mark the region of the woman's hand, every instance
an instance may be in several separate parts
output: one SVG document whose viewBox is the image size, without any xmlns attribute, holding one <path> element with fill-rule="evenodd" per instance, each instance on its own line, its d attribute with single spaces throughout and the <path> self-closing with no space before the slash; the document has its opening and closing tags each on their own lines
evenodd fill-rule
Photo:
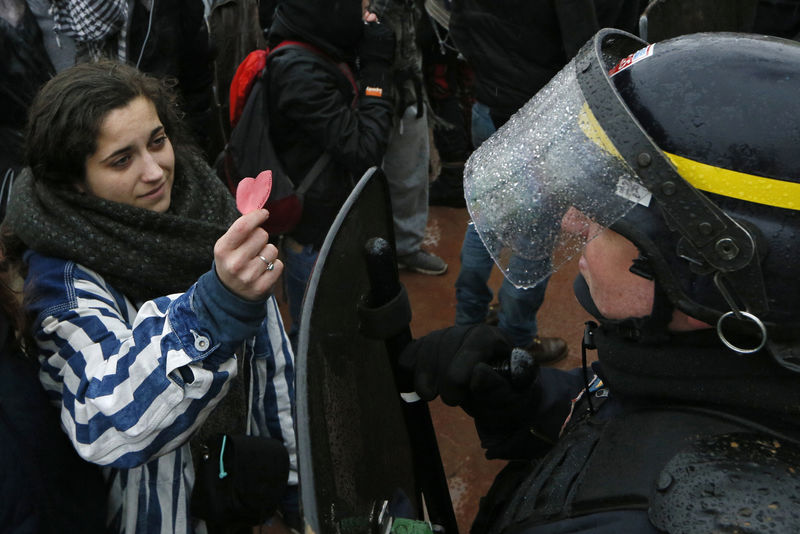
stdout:
<svg viewBox="0 0 800 534">
<path fill-rule="evenodd" d="M 273 245 L 268 243 L 268 234 L 261 226 L 268 217 L 268 210 L 259 209 L 242 216 L 235 221 L 228 230 L 215 244 L 214 255 L 217 274 L 224 286 L 240 297 L 250 300 L 262 300 L 270 294 L 283 269 L 283 264 L 278 258 L 278 249 Z"/>
</svg>

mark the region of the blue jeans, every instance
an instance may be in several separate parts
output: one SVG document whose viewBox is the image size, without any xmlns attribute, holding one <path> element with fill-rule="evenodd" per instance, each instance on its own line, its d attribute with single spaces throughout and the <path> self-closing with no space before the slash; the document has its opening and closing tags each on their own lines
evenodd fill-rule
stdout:
<svg viewBox="0 0 800 534">
<path fill-rule="evenodd" d="M 461 250 L 461 265 L 456 284 L 456 325 L 467 325 L 481 323 L 485 321 L 493 295 L 488 282 L 494 262 L 471 222 L 467 228 Z M 548 279 L 529 289 L 518 289 L 504 277 L 498 296 L 500 307 L 498 326 L 514 346 L 523 347 L 527 346 L 537 334 L 536 314 L 543 301 Z M 472 107 L 472 141 L 476 148 L 496 130 L 486 106 L 477 102 Z M 509 267 L 512 271 L 524 261 L 512 256 Z"/>
<path fill-rule="evenodd" d="M 487 283 L 494 265 L 494 261 L 486 249 L 473 225 L 469 223 L 461 250 L 461 267 L 456 283 L 456 310 L 455 325 L 479 324 L 485 321 L 493 294 Z M 546 279 L 531 289 L 518 289 L 504 277 L 498 296 L 500 307 L 498 326 L 514 346 L 524 347 L 529 344 L 537 333 L 536 314 L 543 301 L 547 283 Z M 509 268 L 513 271 L 517 265 L 521 265 L 524 261 L 516 257 L 512 257 Z"/>
<path fill-rule="evenodd" d="M 473 105 L 471 112 L 471 139 L 473 148 L 477 148 L 497 130 L 491 118 L 489 107 L 481 103 L 476 101 Z"/>
<path fill-rule="evenodd" d="M 293 347 L 296 351 L 300 322 L 300 318 L 305 290 L 319 253 L 312 245 L 305 245 L 299 249 L 287 243 L 283 248 L 285 265 L 284 273 L 285 284 L 291 322 L 291 326 L 288 334 Z"/>
</svg>

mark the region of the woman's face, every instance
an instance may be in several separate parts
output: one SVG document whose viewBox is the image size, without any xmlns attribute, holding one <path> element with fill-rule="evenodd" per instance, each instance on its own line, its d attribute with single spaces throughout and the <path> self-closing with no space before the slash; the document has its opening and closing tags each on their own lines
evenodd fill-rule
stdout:
<svg viewBox="0 0 800 534">
<path fill-rule="evenodd" d="M 170 205 L 175 163 L 174 152 L 153 103 L 143 96 L 138 96 L 123 107 L 110 111 L 101 122 L 97 143 L 97 150 L 86 159 L 85 183 L 79 185 L 79 190 L 101 198 L 161 213 L 166 212 Z"/>
</svg>

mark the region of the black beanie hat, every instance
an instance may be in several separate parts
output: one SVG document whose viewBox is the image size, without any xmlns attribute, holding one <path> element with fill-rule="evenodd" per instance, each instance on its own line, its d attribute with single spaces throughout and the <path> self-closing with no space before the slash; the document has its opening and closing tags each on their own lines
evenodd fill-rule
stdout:
<svg viewBox="0 0 800 534">
<path fill-rule="evenodd" d="M 277 7 L 275 18 L 270 30 L 270 44 L 275 44 L 275 40 L 294 37 L 314 45 L 338 59 L 352 59 L 363 32 L 361 0 L 280 0 Z"/>
</svg>

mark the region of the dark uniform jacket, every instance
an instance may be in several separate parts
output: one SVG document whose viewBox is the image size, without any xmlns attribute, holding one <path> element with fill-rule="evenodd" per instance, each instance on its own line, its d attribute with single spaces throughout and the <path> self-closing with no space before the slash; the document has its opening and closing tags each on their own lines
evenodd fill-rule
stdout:
<svg viewBox="0 0 800 534">
<path fill-rule="evenodd" d="M 648 345 L 625 339 L 601 328 L 594 333 L 599 359 L 587 372 L 589 386 L 585 388 L 581 368 L 570 372 L 544 367 L 534 387 L 539 388 L 539 402 L 531 416 L 530 433 L 548 438 L 554 445 L 527 443 L 532 461 L 516 460 L 501 472 L 482 505 L 471 534 L 600 534 L 665 532 L 687 534 L 714 532 L 798 532 L 800 523 L 794 507 L 800 485 L 800 441 L 798 376 L 776 365 L 767 354 L 744 357 L 722 347 L 713 330 L 674 334 L 669 342 Z M 476 420 L 483 445 L 509 451 L 509 443 L 481 432 L 480 421 Z M 505 458 L 521 458 L 519 448 Z"/>
</svg>

